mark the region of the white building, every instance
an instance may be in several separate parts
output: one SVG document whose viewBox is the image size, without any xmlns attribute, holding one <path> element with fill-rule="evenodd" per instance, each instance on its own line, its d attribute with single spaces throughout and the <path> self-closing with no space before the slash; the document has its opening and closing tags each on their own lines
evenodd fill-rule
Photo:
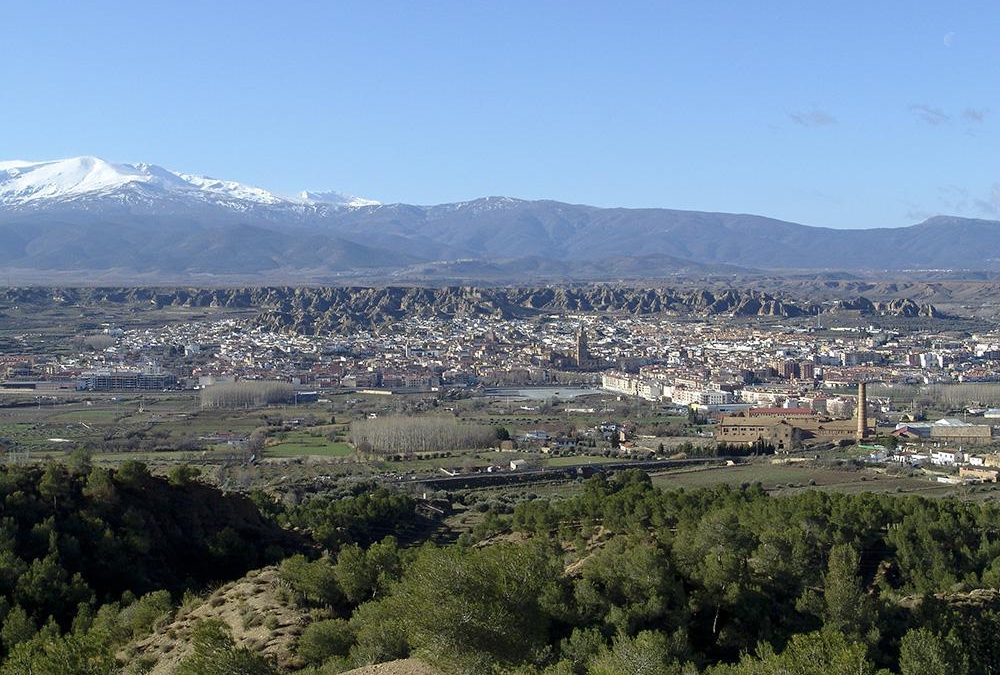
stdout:
<svg viewBox="0 0 1000 675">
<path fill-rule="evenodd" d="M 648 380 L 639 382 L 637 390 L 638 396 L 646 400 L 655 401 L 659 401 L 663 395 L 663 386 L 661 382 L 653 380 Z"/>
<path fill-rule="evenodd" d="M 611 392 L 636 396 L 638 395 L 639 381 L 638 377 L 621 372 L 616 371 L 602 372 L 602 388 Z"/>
<path fill-rule="evenodd" d="M 686 389 L 675 388 L 673 392 L 672 401 L 677 404 L 684 405 L 696 404 L 714 406 L 729 404 L 734 402 L 733 393 L 722 390 Z"/>
<path fill-rule="evenodd" d="M 927 455 L 904 451 L 895 454 L 888 457 L 887 460 L 888 461 L 900 464 L 904 466 L 919 466 L 927 463 L 930 459 Z"/>
<path fill-rule="evenodd" d="M 943 449 L 932 451 L 931 458 L 931 463 L 940 466 L 955 466 L 964 462 L 964 457 L 961 450 L 951 450 Z"/>
</svg>

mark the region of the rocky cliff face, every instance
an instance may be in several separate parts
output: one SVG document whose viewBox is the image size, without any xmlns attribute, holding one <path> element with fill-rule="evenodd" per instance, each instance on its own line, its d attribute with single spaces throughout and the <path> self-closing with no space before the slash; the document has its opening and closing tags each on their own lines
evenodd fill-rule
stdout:
<svg viewBox="0 0 1000 675">
<path fill-rule="evenodd" d="M 844 310 L 858 311 L 863 314 L 873 314 L 906 317 L 943 317 L 942 313 L 937 310 L 933 304 L 919 304 L 909 298 L 902 298 L 879 302 L 873 302 L 862 296 L 858 297 L 838 302 L 836 306 Z"/>
<path fill-rule="evenodd" d="M 307 289 L 307 293 L 282 298 L 277 307 L 261 312 L 259 324 L 275 328 L 290 328 L 307 334 L 364 325 L 385 323 L 411 317 L 451 318 L 472 315 L 482 315 L 508 319 L 555 312 L 613 312 L 629 314 L 694 314 L 703 315 L 732 314 L 736 316 L 798 316 L 816 310 L 780 300 L 767 294 L 750 291 L 727 291 L 718 295 L 707 291 L 679 292 L 668 289 L 641 289 L 598 286 L 589 288 L 494 288 L 486 289 L 462 287 L 438 288 L 401 288 Z"/>
<path fill-rule="evenodd" d="M 610 312 L 637 315 L 668 314 L 706 316 L 727 315 L 739 317 L 765 316 L 794 317 L 815 315 L 821 307 L 811 302 L 779 297 L 770 293 L 746 289 L 731 289 L 720 291 L 659 288 L 633 288 L 599 285 L 582 287 L 502 288 L 457 287 L 432 288 L 410 287 L 280 287 L 215 289 L 171 288 L 10 288 L 0 292 L 1 301 L 12 304 L 62 305 L 141 304 L 158 306 L 217 307 L 258 310 L 254 323 L 267 328 L 311 334 L 383 324 L 415 317 L 448 319 L 476 314 L 509 319 L 547 313 L 578 312 Z M 941 316 L 932 305 L 919 305 L 909 298 L 875 303 L 862 296 L 833 305 L 835 310 L 855 311 L 868 315 L 888 315 L 906 317 Z"/>
</svg>

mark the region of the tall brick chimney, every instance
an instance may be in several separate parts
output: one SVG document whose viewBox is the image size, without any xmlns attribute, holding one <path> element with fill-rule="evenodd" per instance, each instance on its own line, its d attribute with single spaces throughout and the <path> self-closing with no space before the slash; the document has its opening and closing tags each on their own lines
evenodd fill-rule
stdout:
<svg viewBox="0 0 1000 675">
<path fill-rule="evenodd" d="M 857 396 L 857 423 L 856 440 L 861 441 L 866 437 L 867 431 L 867 407 L 866 386 L 866 382 L 859 382 Z"/>
</svg>

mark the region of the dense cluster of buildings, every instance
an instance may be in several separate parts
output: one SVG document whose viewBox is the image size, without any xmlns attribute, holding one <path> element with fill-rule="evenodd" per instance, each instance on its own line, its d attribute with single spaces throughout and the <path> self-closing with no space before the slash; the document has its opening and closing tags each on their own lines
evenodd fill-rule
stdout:
<svg viewBox="0 0 1000 675">
<path fill-rule="evenodd" d="M 867 457 L 867 462 L 911 468 L 930 468 L 953 473 L 940 473 L 938 478 L 941 482 L 956 483 L 969 483 L 998 482 L 1000 478 L 1000 454 L 993 452 L 985 452 L 978 448 L 966 448 L 940 445 L 918 446 L 907 445 L 895 450 L 889 450 L 880 447 L 873 450 Z"/>
<path fill-rule="evenodd" d="M 172 324 L 153 329 L 106 328 L 100 340 L 73 356 L 0 355 L 0 381 L 6 386 L 61 386 L 92 390 L 147 390 L 209 386 L 212 382 L 251 379 L 281 380 L 306 390 L 338 388 L 408 392 L 514 385 L 589 383 L 623 395 L 693 407 L 704 415 L 737 416 L 753 408 L 808 409 L 816 420 L 850 419 L 856 415 L 856 398 L 851 390 L 859 381 L 891 386 L 1000 381 L 1000 331 L 958 337 L 954 334 L 861 327 L 838 329 L 733 319 L 693 320 L 665 317 L 581 314 L 510 320 L 484 315 L 461 316 L 450 320 L 416 318 L 383 327 L 337 335 L 311 336 L 271 331 L 240 319 Z M 839 435 L 827 422 L 808 430 L 805 421 L 789 433 L 776 427 L 766 435 Z M 872 407 L 881 412 L 886 403 L 875 397 Z M 920 434 L 916 425 L 907 433 Z"/>
</svg>

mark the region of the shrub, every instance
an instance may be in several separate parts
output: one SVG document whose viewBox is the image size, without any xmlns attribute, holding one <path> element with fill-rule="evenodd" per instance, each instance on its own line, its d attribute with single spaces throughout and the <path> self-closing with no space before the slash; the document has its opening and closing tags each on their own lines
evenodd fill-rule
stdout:
<svg viewBox="0 0 1000 675">
<path fill-rule="evenodd" d="M 354 633 L 347 621 L 343 619 L 331 619 L 312 623 L 303 632 L 298 642 L 297 653 L 309 664 L 318 665 L 335 656 L 346 656 L 354 642 Z"/>
</svg>

